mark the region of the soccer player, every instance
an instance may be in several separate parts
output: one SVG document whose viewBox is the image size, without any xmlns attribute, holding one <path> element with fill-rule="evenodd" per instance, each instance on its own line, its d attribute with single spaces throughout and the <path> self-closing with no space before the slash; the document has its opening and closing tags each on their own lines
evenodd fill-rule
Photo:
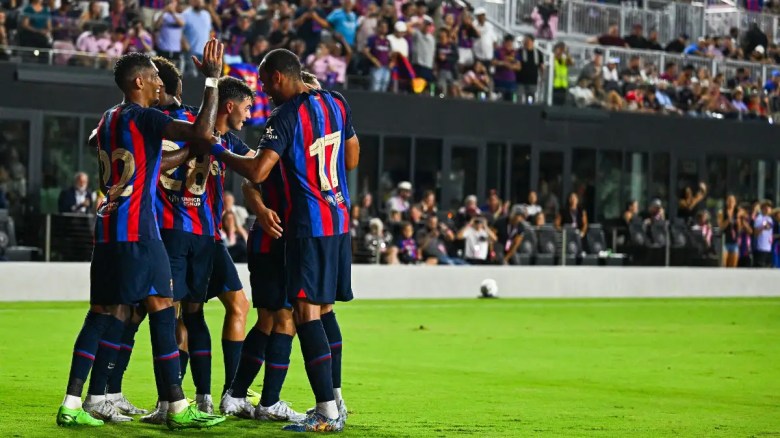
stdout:
<svg viewBox="0 0 780 438">
<path fill-rule="evenodd" d="M 160 377 L 165 384 L 169 406 L 167 424 L 170 429 L 209 427 L 224 421 L 224 417 L 207 415 L 188 405 L 180 384 L 178 354 L 175 338 L 175 314 L 172 304 L 172 281 L 166 253 L 156 224 L 153 203 L 160 166 L 163 137 L 188 141 L 210 141 L 217 109 L 216 81 L 221 72 L 223 45 L 213 40 L 206 44 L 202 63 L 195 60 L 196 65 L 207 77 L 204 99 L 199 117 L 192 123 L 177 121 L 150 107 L 158 103 L 161 84 L 157 70 L 147 55 L 135 53 L 126 55 L 119 59 L 114 68 L 115 81 L 124 94 L 124 101 L 104 114 L 96 130 L 102 186 L 106 195 L 98 209 L 91 272 L 90 309 L 75 344 L 66 396 L 57 414 L 57 424 L 64 426 L 86 425 L 99 427 L 103 422 L 93 417 L 82 408 L 81 396 L 84 383 L 94 363 L 113 363 L 116 359 L 125 322 L 130 314 L 130 305 L 142 302 L 149 313 L 153 354 L 161 369 Z M 102 372 L 100 377 L 89 383 L 105 391 L 108 375 Z M 110 405 L 103 395 L 85 401 L 98 411 L 97 405 Z M 96 365 L 96 371 L 110 368 Z"/>
<path fill-rule="evenodd" d="M 259 66 L 259 75 L 265 91 L 278 106 L 271 115 L 257 155 L 252 159 L 238 156 L 213 145 L 212 153 L 234 170 L 254 183 L 263 183 L 277 164 L 281 162 L 289 187 L 289 214 L 285 232 L 286 291 L 289 300 L 294 303 L 294 317 L 309 380 L 317 403 L 303 422 L 287 426 L 285 430 L 319 432 L 343 430 L 347 412 L 341 393 L 341 334 L 332 306 L 334 301 L 351 301 L 351 245 L 348 231 L 350 199 L 346 182 L 346 171 L 356 168 L 359 158 L 359 143 L 351 123 L 351 114 L 345 99 L 338 93 L 312 89 L 302 82 L 300 61 L 292 52 L 278 48 L 267 55 Z"/>
</svg>

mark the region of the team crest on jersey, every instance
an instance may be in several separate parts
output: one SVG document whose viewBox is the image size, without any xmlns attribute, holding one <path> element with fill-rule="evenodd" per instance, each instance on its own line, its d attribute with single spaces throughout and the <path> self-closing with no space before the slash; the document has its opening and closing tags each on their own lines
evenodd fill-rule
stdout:
<svg viewBox="0 0 780 438">
<path fill-rule="evenodd" d="M 336 206 L 345 202 L 343 195 L 340 192 L 335 194 L 335 196 L 333 196 L 329 194 L 324 196 L 325 200 L 331 205 Z"/>
<path fill-rule="evenodd" d="M 118 202 L 114 201 L 105 202 L 101 204 L 97 211 L 97 216 L 106 216 L 110 215 L 118 209 Z"/>
<path fill-rule="evenodd" d="M 269 126 L 268 126 L 265 131 L 264 138 L 270 140 L 277 140 L 278 136 L 274 133 L 274 131 L 273 127 Z"/>
</svg>

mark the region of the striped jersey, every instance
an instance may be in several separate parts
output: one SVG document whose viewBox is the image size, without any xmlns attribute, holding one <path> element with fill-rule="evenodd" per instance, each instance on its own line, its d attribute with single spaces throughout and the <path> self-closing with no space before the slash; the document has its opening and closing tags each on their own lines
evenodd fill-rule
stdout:
<svg viewBox="0 0 780 438">
<path fill-rule="evenodd" d="M 223 197 L 224 191 L 224 183 L 226 171 L 226 164 L 212 156 L 213 163 L 211 165 L 212 172 L 207 184 L 207 191 L 210 199 L 215 226 L 215 230 L 214 235 L 216 240 L 222 241 L 220 233 L 222 222 L 222 216 L 224 208 L 224 201 Z M 227 150 L 235 154 L 243 156 L 247 155 L 251 150 L 244 142 L 230 131 L 221 137 L 222 146 Z"/>
<path fill-rule="evenodd" d="M 275 109 L 268 121 L 265 132 L 259 143 L 260 148 L 273 150 L 279 155 L 290 189 L 290 217 L 286 230 L 288 238 L 301 237 L 320 237 L 344 234 L 349 231 L 349 217 L 350 199 L 347 184 L 344 144 L 355 135 L 351 120 L 351 112 L 343 96 L 336 92 L 323 90 L 312 90 L 299 95 Z"/>
<path fill-rule="evenodd" d="M 208 154 L 203 154 L 192 159 L 176 168 L 160 173 L 156 202 L 158 225 L 160 229 L 184 231 L 198 235 L 213 236 L 216 228 L 211 203 L 213 198 L 209 196 L 206 182 L 216 174 L 216 170 L 212 166 L 212 157 Z M 191 123 L 196 119 L 199 109 L 194 107 L 173 105 L 166 107 L 160 107 L 161 111 L 175 119 L 187 121 Z M 185 142 L 175 142 L 163 139 L 163 151 L 170 151 L 177 150 L 185 146 Z"/>
<path fill-rule="evenodd" d="M 172 118 L 156 109 L 142 107 L 134 103 L 123 103 L 112 108 L 105 112 L 100 121 L 97 130 L 97 139 L 101 186 L 106 194 L 98 207 L 94 238 L 96 243 L 117 242 L 132 242 L 148 240 L 160 240 L 154 202 L 156 194 L 160 168 L 163 132 Z"/>
<path fill-rule="evenodd" d="M 286 225 L 289 219 L 291 205 L 288 201 L 290 197 L 290 190 L 283 164 L 281 162 L 271 170 L 268 177 L 260 186 L 264 205 L 268 208 L 276 212 L 280 219 L 282 228 L 286 230 Z M 254 254 L 266 254 L 270 252 L 272 247 L 272 242 L 275 240 L 264 232 L 257 220 L 250 229 L 247 242 L 248 252 Z"/>
</svg>

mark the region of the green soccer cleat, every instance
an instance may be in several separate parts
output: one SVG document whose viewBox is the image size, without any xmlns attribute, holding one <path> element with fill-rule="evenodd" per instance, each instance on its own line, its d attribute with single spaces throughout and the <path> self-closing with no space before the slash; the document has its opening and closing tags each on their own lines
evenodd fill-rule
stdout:
<svg viewBox="0 0 780 438">
<path fill-rule="evenodd" d="M 64 406 L 60 406 L 57 415 L 56 421 L 59 426 L 100 426 L 105 425 L 103 421 L 94 418 L 88 413 L 81 408 L 76 410 L 67 408 Z"/>
<path fill-rule="evenodd" d="M 253 390 L 249 389 L 247 389 L 247 393 L 246 400 L 254 407 L 258 406 L 260 402 L 261 396 L 261 394 Z"/>
<path fill-rule="evenodd" d="M 207 414 L 200 411 L 195 406 L 189 406 L 183 411 L 176 414 L 168 413 L 167 420 L 167 425 L 170 430 L 191 429 L 202 429 L 211 427 L 220 423 L 224 422 L 226 418 L 223 416 Z"/>
</svg>

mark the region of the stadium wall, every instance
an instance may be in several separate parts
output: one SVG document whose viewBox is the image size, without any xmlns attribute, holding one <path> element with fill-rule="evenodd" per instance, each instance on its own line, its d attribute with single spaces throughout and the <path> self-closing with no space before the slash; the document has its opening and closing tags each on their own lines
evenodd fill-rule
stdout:
<svg viewBox="0 0 780 438">
<path fill-rule="evenodd" d="M 472 298 L 478 295 L 480 283 L 490 277 L 498 282 L 500 296 L 518 298 L 662 297 L 747 297 L 780 296 L 780 290 L 777 286 L 778 270 L 698 268 L 633 268 L 563 267 L 454 267 L 354 265 L 353 270 L 353 288 L 357 299 L 444 298 Z M 89 297 L 89 263 L 0 263 L 0 301 L 86 301 Z M 245 286 L 249 285 L 249 274 L 245 265 L 239 265 L 238 270 Z"/>
</svg>

